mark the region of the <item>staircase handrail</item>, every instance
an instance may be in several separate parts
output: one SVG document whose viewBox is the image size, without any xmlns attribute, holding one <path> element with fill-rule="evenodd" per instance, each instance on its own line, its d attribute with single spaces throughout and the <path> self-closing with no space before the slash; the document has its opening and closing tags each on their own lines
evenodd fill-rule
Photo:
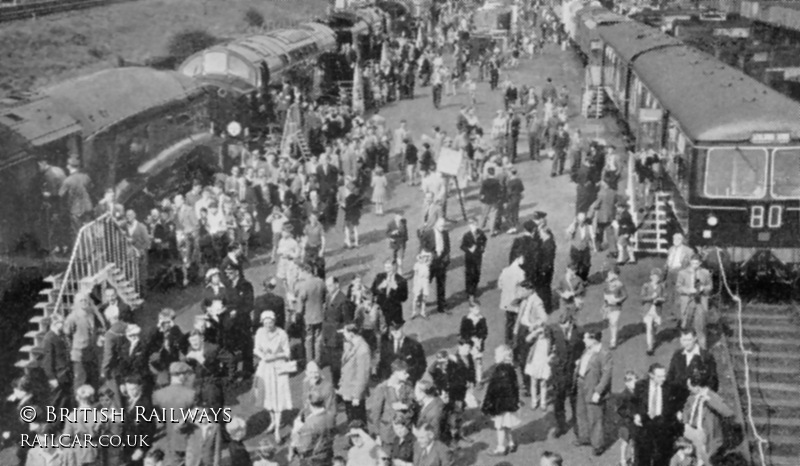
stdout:
<svg viewBox="0 0 800 466">
<path fill-rule="evenodd" d="M 111 264 L 115 264 L 133 285 L 135 290 L 139 291 L 138 257 L 133 268 L 125 264 L 117 264 L 113 261 L 105 259 L 110 251 L 105 250 L 104 246 L 107 239 L 104 235 L 100 238 L 101 242 L 99 245 L 102 258 L 95 268 L 91 264 L 87 267 L 85 276 L 75 277 L 71 275 L 81 275 L 78 271 L 78 261 L 87 239 L 97 239 L 88 237 L 91 231 L 104 224 L 110 223 L 112 228 L 122 229 L 112 221 L 110 213 L 105 213 L 81 227 L 76 235 L 69 262 L 60 285 L 53 312 L 64 314 L 65 298 L 72 283 L 77 283 L 80 287 L 80 280 L 92 276 Z M 128 237 L 123 233 L 121 237 L 123 238 L 126 258 L 128 253 L 136 250 Z M 124 300 L 122 296 L 119 297 Z"/>
</svg>

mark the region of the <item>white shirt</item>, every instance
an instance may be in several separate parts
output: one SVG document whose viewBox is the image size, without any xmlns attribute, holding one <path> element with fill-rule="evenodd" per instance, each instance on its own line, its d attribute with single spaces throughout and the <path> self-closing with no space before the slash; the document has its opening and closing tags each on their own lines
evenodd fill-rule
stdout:
<svg viewBox="0 0 800 466">
<path fill-rule="evenodd" d="M 443 237 L 442 232 L 438 230 L 434 230 L 435 243 L 436 255 L 440 257 L 443 252 L 444 245 L 443 242 Z"/>
<path fill-rule="evenodd" d="M 695 345 L 692 350 L 688 351 L 684 351 L 684 355 L 686 359 L 686 365 L 687 367 L 691 364 L 692 358 L 696 356 L 699 357 L 700 355 L 700 351 L 699 346 Z"/>
<path fill-rule="evenodd" d="M 661 415 L 663 408 L 663 391 L 661 386 L 651 381 L 650 383 L 649 396 L 648 411 L 648 415 L 651 419 Z"/>
<path fill-rule="evenodd" d="M 680 246 L 673 246 L 669 251 L 667 261 L 667 265 L 668 269 L 673 270 L 678 270 L 682 268 L 684 259 L 683 254 L 684 249 L 682 245 Z"/>
<path fill-rule="evenodd" d="M 515 264 L 512 264 L 503 269 L 498 279 L 498 286 L 501 290 L 500 309 L 506 311 L 517 312 L 517 306 L 512 304 L 516 296 L 519 285 L 525 280 L 525 273 L 522 268 Z"/>
</svg>

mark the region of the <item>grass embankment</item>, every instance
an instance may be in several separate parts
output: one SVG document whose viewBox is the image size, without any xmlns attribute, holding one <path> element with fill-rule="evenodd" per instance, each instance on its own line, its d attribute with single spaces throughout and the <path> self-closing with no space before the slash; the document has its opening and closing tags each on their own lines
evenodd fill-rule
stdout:
<svg viewBox="0 0 800 466">
<path fill-rule="evenodd" d="M 296 22 L 307 21 L 325 14 L 329 2 L 325 0 L 137 0 L 118 4 L 5 24 L 0 29 L 0 95 L 11 92 L 26 91 L 105 68 L 117 66 L 121 61 L 134 64 L 143 64 L 155 58 L 168 56 L 170 39 L 177 33 L 188 30 L 203 31 L 216 38 L 223 39 L 257 31 L 258 12 L 264 20 L 262 28 L 266 30 L 290 26 Z"/>
</svg>

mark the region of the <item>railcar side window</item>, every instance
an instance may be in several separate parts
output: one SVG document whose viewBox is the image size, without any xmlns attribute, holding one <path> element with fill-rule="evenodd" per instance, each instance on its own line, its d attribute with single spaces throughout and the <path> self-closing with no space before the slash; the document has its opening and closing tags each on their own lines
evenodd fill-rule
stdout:
<svg viewBox="0 0 800 466">
<path fill-rule="evenodd" d="M 779 198 L 800 198 L 800 148 L 791 148 L 789 149 L 778 149 L 774 151 L 773 159 L 772 182 L 772 196 Z"/>
<path fill-rule="evenodd" d="M 766 194 L 767 153 L 765 149 L 739 148 L 733 147 L 731 148 L 714 148 L 709 150 L 707 155 L 705 185 L 705 193 L 708 197 L 717 198 L 763 198 Z"/>
<path fill-rule="evenodd" d="M 228 63 L 228 73 L 234 76 L 241 78 L 246 81 L 252 84 L 256 84 L 252 73 L 251 72 L 251 68 L 242 60 L 238 58 L 231 56 Z"/>
</svg>

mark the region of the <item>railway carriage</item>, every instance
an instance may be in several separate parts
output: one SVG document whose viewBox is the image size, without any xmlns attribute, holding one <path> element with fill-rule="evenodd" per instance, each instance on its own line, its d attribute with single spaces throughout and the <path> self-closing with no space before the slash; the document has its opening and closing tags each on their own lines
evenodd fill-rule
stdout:
<svg viewBox="0 0 800 466">
<path fill-rule="evenodd" d="M 691 245 L 701 248 L 721 248 L 731 263 L 773 273 L 777 266 L 795 277 L 800 264 L 800 105 L 738 71 L 652 28 L 634 22 L 627 22 L 601 27 L 598 32 L 603 44 L 603 85 L 635 137 L 639 149 L 653 149 L 665 155 L 665 174 L 672 194 L 674 212 Z"/>
</svg>

